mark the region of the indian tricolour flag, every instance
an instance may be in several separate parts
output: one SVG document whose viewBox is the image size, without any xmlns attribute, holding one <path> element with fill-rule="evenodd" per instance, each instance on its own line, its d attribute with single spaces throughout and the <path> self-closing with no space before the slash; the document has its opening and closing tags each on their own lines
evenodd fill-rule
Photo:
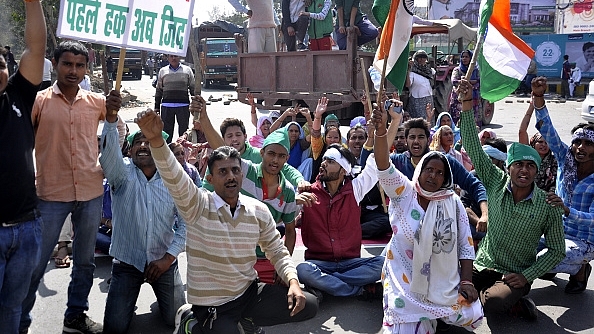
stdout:
<svg viewBox="0 0 594 334">
<path fill-rule="evenodd" d="M 479 55 L 480 81 L 480 93 L 481 97 L 491 102 L 499 101 L 514 91 L 518 87 L 525 76 L 534 52 L 529 46 L 512 32 L 510 20 L 510 0 L 482 0 L 480 8 L 479 36 L 485 36 L 483 47 Z"/>
<path fill-rule="evenodd" d="M 405 0 L 374 0 L 372 11 L 376 19 L 383 28 L 379 46 L 375 56 L 373 65 L 375 69 L 381 73 L 383 68 L 384 62 L 387 62 L 386 67 L 386 79 L 390 82 L 400 91 L 403 89 L 407 74 L 409 47 L 409 43 L 412 27 L 412 9 L 406 7 Z"/>
</svg>

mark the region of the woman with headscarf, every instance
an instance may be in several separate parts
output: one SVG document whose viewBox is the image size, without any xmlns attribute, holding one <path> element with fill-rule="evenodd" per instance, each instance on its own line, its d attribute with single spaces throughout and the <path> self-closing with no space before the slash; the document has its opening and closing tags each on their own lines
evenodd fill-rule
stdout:
<svg viewBox="0 0 594 334">
<path fill-rule="evenodd" d="M 540 167 L 535 177 L 535 181 L 538 188 L 542 189 L 547 192 L 555 191 L 558 163 L 556 158 L 549 146 L 547 142 L 541 134 L 537 131 L 529 140 L 527 129 L 534 110 L 533 104 L 531 102 L 520 124 L 519 131 L 519 141 L 520 143 L 532 146 L 539 154 L 542 160 Z"/>
<path fill-rule="evenodd" d="M 460 65 L 454 69 L 451 76 L 452 86 L 452 90 L 450 96 L 450 106 L 449 110 L 453 123 L 457 123 L 460 118 L 460 114 L 463 102 L 458 100 L 457 87 L 462 77 L 466 76 L 473 53 L 469 50 L 464 50 L 460 56 Z M 482 128 L 482 119 L 480 113 L 481 108 L 480 103 L 481 102 L 480 95 L 480 83 L 479 70 L 475 67 L 469 79 L 473 87 L 473 107 L 476 125 Z"/>
<path fill-rule="evenodd" d="M 393 234 L 386 251 L 386 258 L 382 272 L 384 295 L 383 333 L 435 333 L 438 320 L 470 330 L 476 329 L 483 320 L 482 307 L 472 281 L 473 260 L 475 256 L 469 224 L 465 209 L 460 199 L 454 192 L 453 178 L 448 160 L 441 152 L 428 152 L 417 165 L 411 181 L 389 161 L 387 142 L 383 140 L 375 140 L 375 156 L 379 182 L 390 197 L 389 213 Z M 376 122 L 376 136 L 380 137 L 388 131 L 381 120 Z M 374 120 L 383 118 L 374 111 Z"/>
<path fill-rule="evenodd" d="M 409 63 L 409 72 L 406 79 L 406 85 L 409 89 L 409 94 L 408 111 L 411 118 L 427 118 L 426 109 L 428 104 L 433 105 L 433 88 L 435 74 L 435 70 L 429 65 L 427 53 L 423 50 L 418 50 L 413 56 L 413 61 Z"/>
<path fill-rule="evenodd" d="M 465 166 L 468 171 L 472 170 L 471 166 L 466 166 L 462 153 L 454 149 L 454 134 L 451 128 L 447 125 L 442 125 L 437 131 L 434 135 L 429 145 L 429 151 L 436 151 L 453 156 L 456 160 Z"/>
<path fill-rule="evenodd" d="M 256 128 L 257 134 L 253 136 L 249 139 L 249 142 L 252 147 L 261 148 L 265 138 L 271 133 L 270 128 L 273 122 L 269 116 L 264 115 L 258 118 Z"/>
<path fill-rule="evenodd" d="M 452 119 L 451 115 L 447 112 L 443 112 L 439 114 L 437 118 L 436 125 L 430 129 L 430 137 L 433 138 L 433 136 L 438 129 L 442 126 L 446 125 L 450 127 L 454 135 L 454 143 L 457 143 L 461 138 L 460 130 L 452 120 Z"/>
<path fill-rule="evenodd" d="M 290 147 L 288 164 L 299 170 L 303 176 L 305 180 L 309 180 L 312 172 L 312 160 L 310 157 L 310 136 L 306 137 L 303 128 L 296 122 L 290 122 L 284 127 L 289 135 Z M 311 121 L 311 116 L 308 122 L 309 124 Z"/>
</svg>

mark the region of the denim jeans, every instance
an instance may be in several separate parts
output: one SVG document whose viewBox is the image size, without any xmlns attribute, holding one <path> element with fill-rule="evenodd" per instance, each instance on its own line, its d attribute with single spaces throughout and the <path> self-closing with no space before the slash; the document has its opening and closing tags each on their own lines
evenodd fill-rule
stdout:
<svg viewBox="0 0 594 334">
<path fill-rule="evenodd" d="M 27 295 L 23 303 L 20 325 L 20 329 L 23 330 L 29 327 L 32 319 L 30 314 L 35 302 L 37 289 L 44 274 L 49 260 L 57 243 L 61 229 L 67 216 L 70 212 L 73 226 L 74 236 L 72 244 L 73 254 L 73 263 L 70 283 L 68 289 L 68 298 L 65 318 L 71 319 L 88 310 L 88 298 L 93 282 L 93 276 L 95 267 L 94 256 L 97 229 L 100 223 L 102 206 L 102 195 L 94 199 L 88 201 L 56 202 L 39 200 L 38 208 L 43 219 L 41 255 L 33 274 Z"/>
<path fill-rule="evenodd" d="M 32 274 L 38 261 L 39 262 L 42 233 L 42 221 L 40 217 L 32 221 L 24 222 L 12 227 L 0 227 L 0 333 L 14 333 L 18 332 L 22 303 L 27 293 Z"/>
<path fill-rule="evenodd" d="M 594 244 L 587 242 L 588 241 L 572 238 L 568 238 L 566 235 L 565 244 L 566 257 L 548 272 L 551 273 L 566 273 L 572 275 L 576 275 L 584 264 L 588 263 L 594 259 Z M 546 252 L 547 248 L 545 239 L 541 237 L 537 250 L 538 251 L 537 258 L 542 257 Z"/>
<path fill-rule="evenodd" d="M 379 33 L 377 28 L 376 28 L 371 21 L 370 22 L 365 14 L 362 19 L 359 23 L 355 24 L 359 29 L 361 35 L 357 37 L 357 45 L 360 46 L 376 39 Z M 342 34 L 338 32 L 338 26 L 335 26 L 335 30 L 336 42 L 340 50 L 346 50 L 347 44 L 347 34 Z"/>
<path fill-rule="evenodd" d="M 133 266 L 114 259 L 112 267 L 112 276 L 107 297 L 104 316 L 104 333 L 126 333 L 132 320 L 135 306 L 142 285 L 145 281 L 144 272 L 140 271 Z M 157 281 L 150 283 L 157 299 L 161 315 L 166 324 L 173 327 L 177 310 L 186 303 L 185 292 L 184 288 L 178 268 L 178 262 L 176 261 L 161 275 Z"/>
<path fill-rule="evenodd" d="M 381 276 L 381 272 L 385 258 L 382 256 L 367 258 L 357 258 L 339 261 L 331 261 L 309 260 L 299 264 L 297 267 L 298 276 L 300 282 L 307 286 L 315 288 L 334 296 L 354 296 L 360 294 L 363 286 L 378 281 Z"/>
</svg>

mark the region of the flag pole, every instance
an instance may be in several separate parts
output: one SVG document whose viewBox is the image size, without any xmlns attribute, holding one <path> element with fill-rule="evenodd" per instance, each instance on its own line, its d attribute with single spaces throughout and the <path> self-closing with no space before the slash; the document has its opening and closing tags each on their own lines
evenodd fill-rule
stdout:
<svg viewBox="0 0 594 334">
<path fill-rule="evenodd" d="M 386 72 L 389 54 L 390 52 L 390 48 L 387 48 L 387 52 L 386 49 L 386 43 L 383 43 L 382 47 L 384 50 L 384 56 L 382 70 L 381 75 L 380 86 L 376 100 L 377 101 L 381 101 L 384 92 L 384 88 L 386 77 Z M 384 33 L 384 29 L 382 29 L 382 36 Z M 404 0 L 399 0 L 402 1 Z"/>
<path fill-rule="evenodd" d="M 476 66 L 477 58 L 478 60 L 478 55 L 482 47 L 482 45 L 484 41 L 484 33 L 480 33 L 478 36 L 477 44 L 476 44 L 474 49 L 472 58 L 469 65 L 468 69 L 464 77 L 466 80 L 470 80 L 470 78 Z M 463 96 L 462 95 L 458 95 L 458 101 L 462 102 L 463 98 Z"/>
</svg>

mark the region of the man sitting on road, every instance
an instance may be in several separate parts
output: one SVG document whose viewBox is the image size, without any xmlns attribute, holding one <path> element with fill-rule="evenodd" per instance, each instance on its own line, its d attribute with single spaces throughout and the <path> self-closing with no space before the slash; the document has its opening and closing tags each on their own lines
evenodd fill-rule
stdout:
<svg viewBox="0 0 594 334">
<path fill-rule="evenodd" d="M 317 313 L 317 301 L 312 295 L 306 296 L 300 289 L 296 271 L 288 251 L 282 243 L 274 221 L 266 206 L 258 201 L 240 194 L 242 183 L 241 159 L 238 151 L 230 147 L 221 147 L 215 150 L 208 160 L 209 169 L 214 172 L 206 177 L 215 190 L 211 192 L 195 186 L 174 157 L 161 136 L 163 124 L 158 115 L 150 110 L 139 114 L 137 122 L 150 143 L 151 152 L 164 183 L 171 194 L 180 213 L 187 223 L 188 280 L 187 284 L 188 300 L 192 305 L 181 306 L 176 319 L 176 332 L 209 333 L 238 333 L 238 322 L 243 318 L 251 318 L 256 323 L 266 326 L 309 319 Z M 257 274 L 253 267 L 256 261 L 253 250 L 259 243 L 288 287 L 257 283 Z"/>
<path fill-rule="evenodd" d="M 384 260 L 383 256 L 361 258 L 361 227 L 360 223 L 361 209 L 359 204 L 364 197 L 377 182 L 376 170 L 372 167 L 364 169 L 360 175 L 352 179 L 352 169 L 356 160 L 351 152 L 339 144 L 331 144 L 325 152 L 316 182 L 311 187 L 311 192 L 318 199 L 314 206 L 303 208 L 302 225 L 302 240 L 307 249 L 305 253 L 305 261 L 297 266 L 299 277 L 305 286 L 321 298 L 321 291 L 336 296 L 347 296 L 366 295 L 366 297 L 378 297 L 382 295 L 381 285 L 372 284 L 379 280 Z"/>
<path fill-rule="evenodd" d="M 537 320 L 537 310 L 533 301 L 527 297 L 533 280 L 550 270 L 565 257 L 561 209 L 549 205 L 546 201 L 546 193 L 535 185 L 534 179 L 541 161 L 539 154 L 530 146 L 513 142 L 508 151 L 507 160 L 509 175 L 492 163 L 490 157 L 483 151 L 477 135 L 472 104 L 472 86 L 466 79 L 462 79 L 458 89 L 459 95 L 463 96 L 461 119 L 461 132 L 464 145 L 487 191 L 489 199 L 489 223 L 488 232 L 482 240 L 474 263 L 473 282 L 479 294 L 485 313 L 508 313 L 531 320 Z M 549 249 L 541 256 L 537 257 L 536 249 L 543 234 Z"/>
<path fill-rule="evenodd" d="M 532 91 L 534 107 L 536 111 L 538 129 L 548 144 L 558 161 L 557 185 L 556 194 L 551 193 L 547 194 L 547 200 L 550 204 L 564 208 L 563 222 L 565 230 L 565 244 L 566 258 L 550 272 L 557 273 L 567 273 L 571 275 L 568 283 L 565 288 L 565 293 L 576 294 L 585 291 L 592 268 L 589 262 L 594 259 L 594 125 L 583 123 L 578 125 L 572 129 L 571 146 L 563 143 L 556 131 L 549 116 L 543 95 L 546 90 L 546 78 L 540 77 L 532 81 Z M 544 244 L 539 248 L 545 248 Z"/>
</svg>

